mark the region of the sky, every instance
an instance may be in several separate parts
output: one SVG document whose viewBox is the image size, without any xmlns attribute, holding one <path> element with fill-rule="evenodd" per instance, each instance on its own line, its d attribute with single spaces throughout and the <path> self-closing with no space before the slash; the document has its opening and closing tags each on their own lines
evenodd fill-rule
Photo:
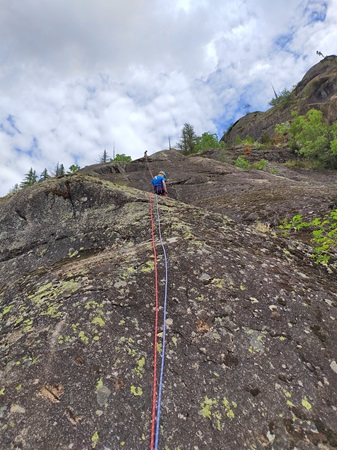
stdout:
<svg viewBox="0 0 337 450">
<path fill-rule="evenodd" d="M 45 168 L 52 174 L 58 162 L 67 169 L 73 164 L 84 166 L 97 163 L 105 150 L 110 157 L 116 154 L 130 155 L 133 160 L 142 157 L 145 150 L 151 154 L 178 143 L 184 123 L 192 124 L 196 134 L 216 133 L 220 139 L 229 126 L 248 112 L 268 110 L 275 91 L 290 90 L 302 79 L 308 69 L 320 61 L 319 51 L 325 56 L 337 54 L 337 0 L 82 0 L 0 0 L 0 196 L 5 196 L 15 184 L 22 181 L 32 167 L 39 176 Z"/>
</svg>

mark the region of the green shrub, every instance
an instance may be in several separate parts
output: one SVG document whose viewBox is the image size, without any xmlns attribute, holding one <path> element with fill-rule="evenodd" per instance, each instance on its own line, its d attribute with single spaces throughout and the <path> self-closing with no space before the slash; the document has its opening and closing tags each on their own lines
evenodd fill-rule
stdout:
<svg viewBox="0 0 337 450">
<path fill-rule="evenodd" d="M 124 162 L 128 163 L 132 161 L 132 160 L 131 156 L 128 156 L 124 154 L 116 154 L 115 158 L 114 159 L 110 159 L 110 162 Z"/>
<path fill-rule="evenodd" d="M 250 145 L 254 144 L 255 141 L 254 140 L 251 136 L 248 135 L 242 140 L 242 144 L 245 145 Z"/>
<path fill-rule="evenodd" d="M 337 247 L 337 209 L 323 216 L 323 218 L 317 217 L 309 222 L 303 221 L 302 215 L 295 215 L 289 220 L 284 218 L 279 227 L 283 236 L 289 236 L 291 232 L 295 232 L 299 231 L 303 228 L 311 228 L 312 236 L 311 242 L 314 246 L 312 256 L 317 264 L 327 265 L 331 257 L 330 253 Z"/>
<path fill-rule="evenodd" d="M 250 170 L 251 168 L 249 161 L 247 161 L 244 157 L 240 155 L 236 160 L 234 164 L 236 166 L 234 167 L 240 168 L 246 170 Z"/>
<path fill-rule="evenodd" d="M 264 159 L 259 160 L 261 161 L 256 162 L 253 164 L 253 168 L 255 168 L 255 169 L 264 171 L 266 168 L 268 164 L 268 161 Z"/>
<path fill-rule="evenodd" d="M 289 142 L 289 146 L 294 152 L 303 157 L 314 162 L 319 167 L 337 169 L 337 123 L 330 125 L 324 121 L 322 112 L 314 109 L 310 109 L 305 116 L 301 116 L 295 111 L 292 112 L 293 119 L 291 123 L 278 124 L 275 129 L 276 133 L 283 135 L 287 135 Z"/>
<path fill-rule="evenodd" d="M 202 152 L 206 150 L 218 149 L 219 148 L 224 148 L 225 144 L 223 141 L 219 141 L 217 135 L 206 132 L 201 135 L 203 136 L 198 136 L 196 137 L 195 146 L 195 152 Z"/>
<path fill-rule="evenodd" d="M 294 93 L 289 91 L 288 89 L 283 89 L 276 97 L 272 99 L 269 103 L 271 106 L 276 106 L 280 105 L 284 107 L 291 105 L 294 101 Z"/>
</svg>

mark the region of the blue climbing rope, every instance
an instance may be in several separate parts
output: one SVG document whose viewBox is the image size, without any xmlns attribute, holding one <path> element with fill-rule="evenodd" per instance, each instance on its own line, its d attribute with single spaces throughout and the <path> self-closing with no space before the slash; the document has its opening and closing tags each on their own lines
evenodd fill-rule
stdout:
<svg viewBox="0 0 337 450">
<path fill-rule="evenodd" d="M 163 243 L 161 229 L 160 218 L 158 204 L 157 196 L 155 196 L 156 200 L 157 221 L 158 225 L 158 230 L 159 238 L 163 253 L 164 257 L 165 271 L 165 288 L 164 293 L 163 316 L 163 325 L 162 348 L 161 364 L 158 391 L 157 411 L 156 420 L 155 447 L 155 450 L 158 450 L 160 427 L 161 403 L 162 396 L 163 382 L 165 359 L 166 337 L 166 327 L 167 305 L 168 281 L 168 264 L 166 252 L 165 247 Z"/>
</svg>

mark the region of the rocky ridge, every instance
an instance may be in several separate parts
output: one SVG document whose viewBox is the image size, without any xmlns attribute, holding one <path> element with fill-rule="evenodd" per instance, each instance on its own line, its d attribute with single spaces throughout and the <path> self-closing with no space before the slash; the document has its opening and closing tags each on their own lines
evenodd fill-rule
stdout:
<svg viewBox="0 0 337 450">
<path fill-rule="evenodd" d="M 121 186 L 137 188 L 147 192 L 152 189 L 150 183 L 152 175 L 163 169 L 168 173 L 168 187 L 171 198 L 213 211 L 219 212 L 241 223 L 262 222 L 273 226 L 278 224 L 285 217 L 291 217 L 296 214 L 301 214 L 308 219 L 312 216 L 326 213 L 337 201 L 337 171 L 319 173 L 287 169 L 282 163 L 273 162 L 273 159 L 284 161 L 291 156 L 289 150 L 270 149 L 268 153 L 268 169 L 277 169 L 277 174 L 259 170 L 243 170 L 220 160 L 222 156 L 228 161 L 244 154 L 244 147 L 240 148 L 206 152 L 205 154 L 186 157 L 176 150 L 160 151 L 146 158 L 141 158 L 126 165 L 117 163 L 99 164 L 82 169 L 81 173 L 117 183 Z M 249 158 L 254 162 L 266 156 L 265 151 L 254 150 Z"/>
<path fill-rule="evenodd" d="M 304 115 L 309 109 L 314 108 L 322 111 L 324 118 L 330 123 L 337 121 L 337 55 L 332 55 L 326 57 L 310 69 L 296 86 L 292 92 L 293 97 L 289 104 L 276 106 L 271 108 L 265 112 L 252 112 L 241 118 L 231 126 L 223 136 L 222 139 L 228 145 L 235 145 L 237 138 L 244 139 L 249 135 L 256 141 L 260 141 L 263 135 L 267 134 L 271 137 L 273 137 L 276 124 L 285 122 L 291 119 L 291 111 L 296 110 L 299 114 Z"/>
</svg>

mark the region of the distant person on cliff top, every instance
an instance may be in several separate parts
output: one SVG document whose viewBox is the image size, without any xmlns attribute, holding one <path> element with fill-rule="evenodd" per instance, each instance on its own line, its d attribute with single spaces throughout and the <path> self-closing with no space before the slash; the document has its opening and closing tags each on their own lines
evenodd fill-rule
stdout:
<svg viewBox="0 0 337 450">
<path fill-rule="evenodd" d="M 164 196 L 168 195 L 166 184 L 166 172 L 162 171 L 161 171 L 152 179 L 152 183 L 154 187 L 154 192 L 155 194 Z"/>
</svg>

